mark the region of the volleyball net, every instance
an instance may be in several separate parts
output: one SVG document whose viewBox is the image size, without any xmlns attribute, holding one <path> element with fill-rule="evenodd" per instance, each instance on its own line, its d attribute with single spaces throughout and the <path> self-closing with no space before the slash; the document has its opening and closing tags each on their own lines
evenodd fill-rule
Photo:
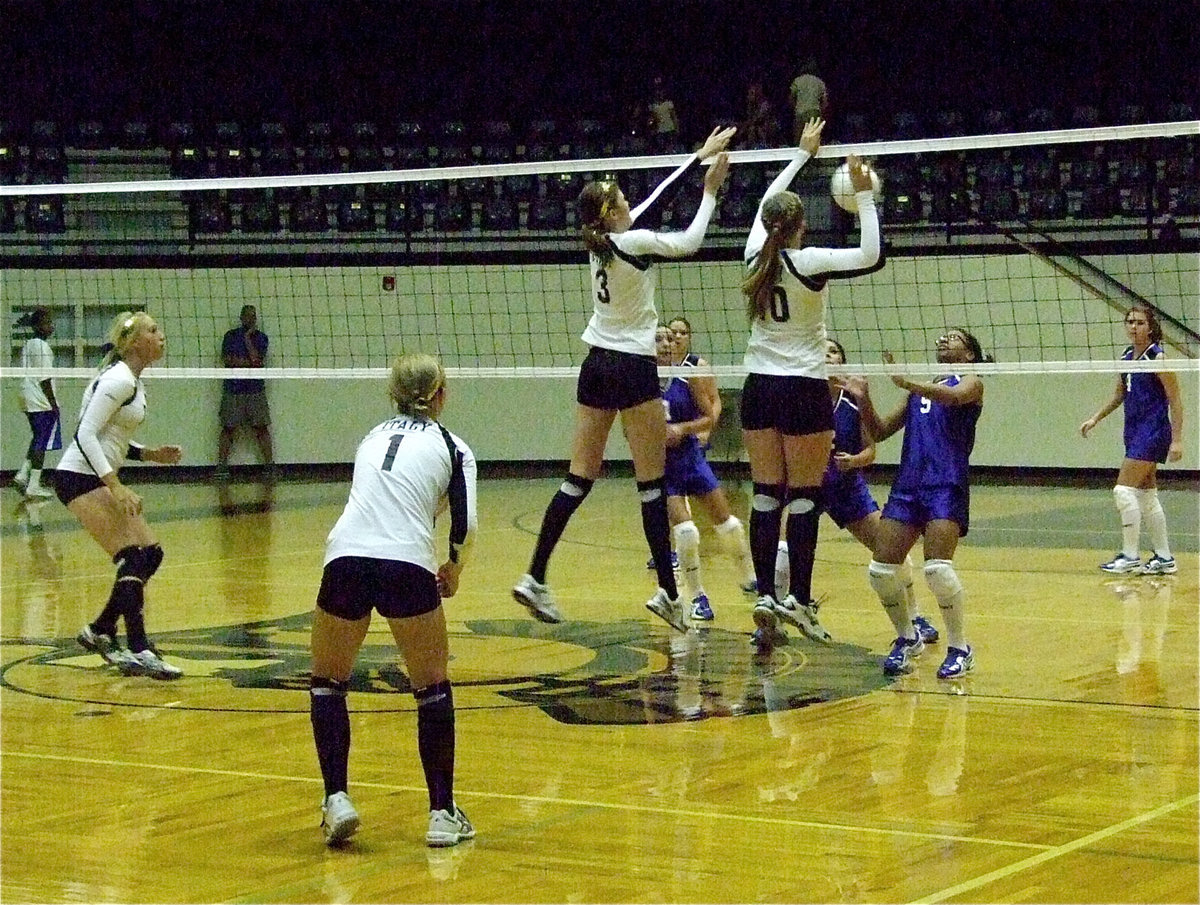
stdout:
<svg viewBox="0 0 1200 905">
<path fill-rule="evenodd" d="M 190 169 L 166 151 L 138 159 L 69 158 L 64 182 L 39 182 L 33 171 L 16 184 L 0 184 L 0 282 L 11 351 L 2 376 L 19 376 L 20 314 L 40 304 L 54 312 L 58 377 L 94 374 L 109 323 L 120 310 L 146 310 L 163 326 L 169 344 L 155 377 L 358 378 L 381 375 L 399 352 L 418 349 L 438 354 L 452 374 L 536 379 L 574 375 L 585 350 L 579 338 L 591 314 L 590 280 L 578 229 L 575 198 L 588 179 L 614 178 L 635 205 L 687 156 L 628 155 L 620 140 L 550 147 L 391 148 L 386 169 L 357 170 L 351 158 L 336 172 L 313 173 L 272 163 L 260 149 L 202 149 Z M 828 331 L 844 345 L 854 373 L 884 373 L 883 351 L 915 370 L 933 370 L 934 342 L 949 326 L 966 328 L 996 357 L 980 373 L 1045 373 L 1146 370 L 1196 371 L 1200 342 L 1197 250 L 1200 222 L 1196 153 L 1200 122 L 825 146 L 792 186 L 806 202 L 810 245 L 856 245 L 858 222 L 831 203 L 829 176 L 849 151 L 868 157 L 883 179 L 880 208 L 886 263 L 872 274 L 829 281 Z M 692 324 L 695 350 L 728 382 L 740 378 L 748 328 L 741 285 L 743 245 L 763 190 L 793 153 L 792 149 L 737 150 L 703 247 L 692 258 L 658 263 L 657 307 L 664 321 L 682 315 Z M 243 373 L 221 367 L 221 341 L 245 304 L 257 307 L 259 326 L 271 338 L 266 368 Z M 1167 361 L 1133 366 L 1115 361 L 1126 344 L 1122 314 L 1137 303 L 1153 309 L 1163 327 Z M 679 192 L 663 228 L 685 228 L 702 196 L 699 179 Z"/>
</svg>

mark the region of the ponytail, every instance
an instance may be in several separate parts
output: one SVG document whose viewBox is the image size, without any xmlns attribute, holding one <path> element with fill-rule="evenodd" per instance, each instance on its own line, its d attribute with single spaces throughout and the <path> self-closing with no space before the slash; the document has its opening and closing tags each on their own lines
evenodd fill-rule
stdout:
<svg viewBox="0 0 1200 905">
<path fill-rule="evenodd" d="M 767 237 L 741 286 L 743 294 L 747 296 L 747 315 L 750 322 L 765 318 L 771 307 L 774 288 L 779 281 L 782 268 L 781 254 L 787 242 L 805 223 L 804 205 L 798 195 L 788 190 L 771 196 L 763 201 L 760 213 L 762 225 L 767 230 Z"/>
<path fill-rule="evenodd" d="M 100 368 L 102 369 L 123 358 L 126 349 L 151 319 L 144 311 L 123 311 L 115 317 L 108 333 L 108 348 L 101 361 Z"/>
<path fill-rule="evenodd" d="M 445 372 L 439 361 L 431 355 L 416 353 L 399 356 L 393 364 L 389 381 L 389 394 L 400 413 L 413 417 L 430 418 L 434 399 L 445 383 Z"/>
<path fill-rule="evenodd" d="M 973 359 L 976 363 L 990 363 L 995 361 L 993 356 L 983 350 L 980 342 L 973 334 L 961 327 L 955 327 L 954 329 L 961 333 L 965 341 L 968 348 L 972 353 Z"/>
<path fill-rule="evenodd" d="M 607 217 L 617 199 L 618 187 L 614 181 L 605 180 L 588 183 L 580 193 L 578 204 L 582 240 L 589 253 L 596 256 L 603 266 L 609 264 L 614 256 L 614 250 L 606 230 Z"/>
</svg>

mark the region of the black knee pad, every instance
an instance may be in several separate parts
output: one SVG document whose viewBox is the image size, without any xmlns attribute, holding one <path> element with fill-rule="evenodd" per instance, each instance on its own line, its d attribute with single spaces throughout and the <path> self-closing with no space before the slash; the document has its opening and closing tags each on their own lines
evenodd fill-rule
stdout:
<svg viewBox="0 0 1200 905">
<path fill-rule="evenodd" d="M 824 488 L 819 486 L 788 488 L 786 492 L 785 503 L 789 514 L 802 514 L 806 512 L 816 512 L 818 516 L 825 510 L 826 501 Z M 792 507 L 793 502 L 800 505 Z"/>
<path fill-rule="evenodd" d="M 414 689 L 413 694 L 420 711 L 429 714 L 453 712 L 453 696 L 451 683 L 447 680 L 419 689 Z"/>
<path fill-rule="evenodd" d="M 569 473 L 560 487 L 560 492 L 575 499 L 578 503 L 582 502 L 590 492 L 594 484 L 594 480 L 585 478 L 568 472 Z"/>
<path fill-rule="evenodd" d="M 346 696 L 348 688 L 348 682 L 342 682 L 337 680 L 316 676 L 310 676 L 310 694 L 316 696 L 324 696 L 329 695 L 342 697 Z"/>
<path fill-rule="evenodd" d="M 784 486 L 757 482 L 753 484 L 752 510 L 758 512 L 773 512 L 778 510 L 782 504 L 784 493 Z"/>
</svg>

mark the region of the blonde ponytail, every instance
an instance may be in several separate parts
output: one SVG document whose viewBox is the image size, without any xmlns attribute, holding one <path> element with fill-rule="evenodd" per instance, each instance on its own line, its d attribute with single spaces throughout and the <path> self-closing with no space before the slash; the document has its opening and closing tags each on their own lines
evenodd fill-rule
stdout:
<svg viewBox="0 0 1200 905">
<path fill-rule="evenodd" d="M 389 382 L 389 395 L 400 413 L 413 417 L 433 417 L 431 413 L 435 397 L 445 384 L 445 372 L 439 361 L 431 355 L 420 353 L 402 355 L 393 362 Z"/>
</svg>

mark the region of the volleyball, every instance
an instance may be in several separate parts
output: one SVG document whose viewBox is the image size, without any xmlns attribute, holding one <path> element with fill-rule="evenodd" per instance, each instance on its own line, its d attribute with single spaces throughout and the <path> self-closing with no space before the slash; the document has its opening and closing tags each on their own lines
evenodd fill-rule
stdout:
<svg viewBox="0 0 1200 905">
<path fill-rule="evenodd" d="M 833 199 L 838 206 L 851 213 L 857 213 L 858 209 L 855 193 L 850 176 L 848 163 L 843 162 L 836 170 L 831 178 L 830 191 Z M 872 169 L 868 167 L 874 194 L 878 201 L 881 191 L 881 181 L 877 173 Z"/>
</svg>

